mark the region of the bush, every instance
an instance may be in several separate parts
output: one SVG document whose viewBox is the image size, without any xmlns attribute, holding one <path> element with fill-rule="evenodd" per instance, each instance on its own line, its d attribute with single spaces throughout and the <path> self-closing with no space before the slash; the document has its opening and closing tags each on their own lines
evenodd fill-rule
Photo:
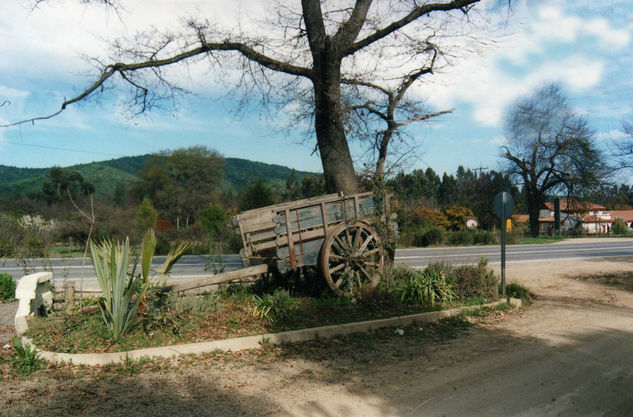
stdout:
<svg viewBox="0 0 633 417">
<path fill-rule="evenodd" d="M 434 245 L 441 245 L 444 240 L 445 231 L 437 226 L 432 226 L 426 229 L 421 229 L 415 233 L 413 241 L 414 246 L 423 247 Z"/>
<path fill-rule="evenodd" d="M 291 298 L 290 293 L 286 290 L 277 290 L 271 295 L 268 294 L 261 296 L 253 295 L 253 306 L 252 311 L 255 316 L 263 320 L 280 318 L 286 316 L 290 310 L 296 306 L 296 301 Z"/>
<path fill-rule="evenodd" d="M 170 294 L 168 295 L 165 303 L 168 309 L 172 310 L 177 314 L 183 316 L 194 314 L 214 313 L 218 311 L 220 307 L 220 295 L 217 291 L 213 293 L 200 296 L 180 296 L 176 294 Z"/>
<path fill-rule="evenodd" d="M 629 230 L 627 226 L 627 224 L 623 219 L 619 218 L 617 218 L 613 223 L 611 229 L 611 233 L 613 234 L 626 236 L 629 234 Z"/>
<path fill-rule="evenodd" d="M 7 258 L 13 256 L 16 248 L 14 242 L 13 242 L 8 238 L 4 236 L 0 236 L 0 258 L 7 257 Z"/>
<path fill-rule="evenodd" d="M 170 243 L 166 240 L 162 238 L 158 237 L 156 241 L 155 254 L 158 255 L 167 255 L 171 248 Z"/>
<path fill-rule="evenodd" d="M 524 237 L 524 235 L 518 232 L 514 231 L 510 232 L 507 232 L 506 235 L 505 243 L 510 245 L 513 244 L 520 244 L 522 240 Z"/>
<path fill-rule="evenodd" d="M 474 233 L 468 230 L 460 230 L 458 231 L 449 231 L 447 234 L 447 244 L 455 246 L 466 246 L 474 244 Z"/>
<path fill-rule="evenodd" d="M 506 286 L 506 297 L 520 299 L 524 300 L 528 300 L 532 298 L 532 295 L 529 289 L 519 284 L 513 283 L 507 283 Z M 499 289 L 501 289 L 501 285 L 499 285 Z"/>
<path fill-rule="evenodd" d="M 31 257 L 47 257 L 47 248 L 44 242 L 41 237 L 37 236 L 31 236 L 25 240 L 24 245 L 25 252 L 26 256 Z"/>
<path fill-rule="evenodd" d="M 473 238 L 473 244 L 478 245 L 492 245 L 497 244 L 497 241 L 495 236 L 492 232 L 486 231 L 478 231 L 474 233 Z"/>
<path fill-rule="evenodd" d="M 443 272 L 430 268 L 423 271 L 416 271 L 415 275 L 409 280 L 401 284 L 399 290 L 402 301 L 411 304 L 417 304 L 432 307 L 433 305 L 451 302 L 455 300 L 456 296 L 452 286 Z"/>
<path fill-rule="evenodd" d="M 477 266 L 469 265 L 458 266 L 454 268 L 452 276 L 452 281 L 455 290 L 458 296 L 463 299 L 472 298 L 481 296 L 489 300 L 494 300 L 498 299 L 498 283 L 493 271 L 487 267 L 487 260 L 482 258 Z"/>
<path fill-rule="evenodd" d="M 9 301 L 14 299 L 15 297 L 16 283 L 13 279 L 11 275 L 4 273 L 0 273 L 0 300 L 5 301 Z"/>
</svg>

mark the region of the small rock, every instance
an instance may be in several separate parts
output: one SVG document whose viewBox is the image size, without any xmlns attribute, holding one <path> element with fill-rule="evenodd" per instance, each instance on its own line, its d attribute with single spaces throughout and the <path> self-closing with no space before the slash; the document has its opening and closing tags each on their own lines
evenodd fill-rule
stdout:
<svg viewBox="0 0 633 417">
<path fill-rule="evenodd" d="M 9 344 L 5 344 L 4 346 L 3 344 L 3 349 L 10 349 L 11 347 L 11 345 Z"/>
<path fill-rule="evenodd" d="M 395 333 L 401 336 L 403 336 L 405 332 L 404 331 L 403 329 L 397 329 L 396 328 Z"/>
</svg>

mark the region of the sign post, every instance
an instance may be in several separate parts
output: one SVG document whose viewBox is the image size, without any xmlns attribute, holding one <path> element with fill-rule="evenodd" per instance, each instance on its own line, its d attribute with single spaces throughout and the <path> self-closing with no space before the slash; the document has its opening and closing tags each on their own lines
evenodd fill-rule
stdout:
<svg viewBox="0 0 633 417">
<path fill-rule="evenodd" d="M 505 244 L 507 221 L 511 217 L 514 206 L 514 202 L 510 193 L 505 191 L 497 194 L 494 200 L 494 211 L 501 221 L 501 280 L 502 294 L 505 298 L 506 293 L 505 288 Z"/>
</svg>

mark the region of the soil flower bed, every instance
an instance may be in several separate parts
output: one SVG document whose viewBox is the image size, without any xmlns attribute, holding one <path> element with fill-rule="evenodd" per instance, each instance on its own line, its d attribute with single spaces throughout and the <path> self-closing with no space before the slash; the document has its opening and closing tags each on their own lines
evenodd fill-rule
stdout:
<svg viewBox="0 0 633 417">
<path fill-rule="evenodd" d="M 65 353 L 114 352 L 184 343 L 207 341 L 291 330 L 406 315 L 457 306 L 437 306 L 430 308 L 402 303 L 395 299 L 377 302 L 368 300 L 354 302 L 348 298 L 329 297 L 325 298 L 290 298 L 291 307 L 282 315 L 263 317 L 256 314 L 252 296 L 242 294 L 214 299 L 210 296 L 181 298 L 180 303 L 192 305 L 202 303 L 217 304 L 213 312 L 182 311 L 188 309 L 178 306 L 172 306 L 151 311 L 147 310 L 139 315 L 124 338 L 113 344 L 98 312 L 87 315 L 72 315 L 54 314 L 47 317 L 35 317 L 30 320 L 27 334 L 40 349 Z"/>
<path fill-rule="evenodd" d="M 187 343 L 194 343 L 346 323 L 389 318 L 468 305 L 484 304 L 498 298 L 497 281 L 483 260 L 478 266 L 452 268 L 445 265 L 433 265 L 421 272 L 405 266 L 393 267 L 385 276 L 377 290 L 358 299 L 325 295 L 313 297 L 291 296 L 289 291 L 273 286 L 230 287 L 204 296 L 179 296 L 175 294 L 153 293 L 140 308 L 124 336 L 118 339 L 111 338 L 100 312 L 85 315 L 56 313 L 46 317 L 37 317 L 30 320 L 27 335 L 39 349 L 61 353 L 98 353 L 117 352 Z"/>
</svg>

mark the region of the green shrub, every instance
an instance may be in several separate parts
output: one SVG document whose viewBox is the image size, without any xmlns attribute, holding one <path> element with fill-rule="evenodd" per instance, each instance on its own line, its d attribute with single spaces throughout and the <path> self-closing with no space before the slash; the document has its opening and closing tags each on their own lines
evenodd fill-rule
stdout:
<svg viewBox="0 0 633 417">
<path fill-rule="evenodd" d="M 505 243 L 509 245 L 520 244 L 523 239 L 525 235 L 520 233 L 521 232 L 514 231 L 510 232 L 506 233 Z M 500 236 L 499 239 L 500 241 Z"/>
<path fill-rule="evenodd" d="M 611 232 L 612 234 L 621 235 L 625 236 L 629 234 L 629 230 L 626 222 L 621 218 L 616 218 L 611 227 Z"/>
<path fill-rule="evenodd" d="M 444 274 L 435 270 L 426 268 L 428 270 L 421 271 L 417 271 L 414 277 L 408 281 L 402 283 L 399 289 L 401 296 L 401 301 L 411 304 L 417 304 L 431 307 L 437 304 L 452 302 L 457 297 L 451 285 Z"/>
<path fill-rule="evenodd" d="M 41 237 L 37 236 L 31 236 L 24 241 L 23 245 L 25 250 L 28 257 L 46 257 L 47 253 L 46 246 Z"/>
<path fill-rule="evenodd" d="M 414 246 L 420 247 L 424 247 L 432 245 L 440 245 L 444 242 L 445 232 L 444 230 L 440 228 L 435 226 L 428 227 L 430 228 L 417 230 L 414 235 L 413 242 Z"/>
<path fill-rule="evenodd" d="M 493 245 L 497 243 L 496 237 L 495 236 L 492 232 L 486 231 L 478 231 L 473 234 L 473 244 L 478 245 Z"/>
<path fill-rule="evenodd" d="M 0 258 L 6 257 L 7 258 L 13 256 L 15 252 L 15 245 L 9 238 L 4 236 L 0 236 Z"/>
<path fill-rule="evenodd" d="M 170 243 L 166 240 L 162 238 L 158 237 L 156 242 L 155 253 L 157 255 L 165 255 L 169 252 L 171 248 Z"/>
<path fill-rule="evenodd" d="M 177 315 L 187 316 L 193 314 L 215 313 L 220 309 L 220 293 L 214 291 L 214 293 L 201 296 L 180 296 L 176 294 L 169 294 L 167 297 L 166 303 L 167 308 L 173 310 Z"/>
<path fill-rule="evenodd" d="M 11 275 L 4 273 L 0 273 L 0 300 L 5 301 L 9 301 L 14 299 L 15 297 L 16 283 L 13 279 Z"/>
<path fill-rule="evenodd" d="M 498 299 L 498 293 L 497 288 L 498 282 L 493 271 L 488 268 L 486 259 L 482 258 L 477 265 L 464 265 L 455 267 L 453 271 L 452 280 L 455 290 L 458 296 L 463 299 L 471 298 L 480 296 L 490 300 L 494 300 Z"/>
<path fill-rule="evenodd" d="M 28 375 L 44 367 L 46 363 L 45 361 L 39 358 L 39 355 L 34 347 L 30 344 L 22 345 L 19 338 L 13 338 L 13 347 L 15 352 L 9 360 L 20 376 Z"/>
<path fill-rule="evenodd" d="M 382 287 L 390 291 L 397 287 L 403 282 L 407 282 L 413 279 L 419 271 L 408 265 L 404 264 L 392 264 L 386 266 L 383 271 L 381 279 L 377 288 L 379 291 Z"/>
<path fill-rule="evenodd" d="M 447 234 L 447 244 L 454 246 L 465 246 L 472 245 L 474 241 L 474 233 L 468 230 L 461 230 L 457 231 L 449 231 Z"/>
<path fill-rule="evenodd" d="M 276 290 L 272 295 L 268 294 L 262 296 L 254 295 L 253 298 L 253 306 L 252 311 L 255 316 L 263 320 L 268 319 L 276 319 L 286 316 L 290 310 L 297 306 L 297 301 L 290 297 L 290 293 L 286 290 Z"/>
<path fill-rule="evenodd" d="M 525 300 L 529 300 L 532 296 L 532 295 L 529 289 L 519 284 L 513 283 L 507 283 L 506 286 L 506 297 L 511 298 L 515 298 Z M 499 285 L 499 290 L 501 289 L 501 285 Z"/>
</svg>

